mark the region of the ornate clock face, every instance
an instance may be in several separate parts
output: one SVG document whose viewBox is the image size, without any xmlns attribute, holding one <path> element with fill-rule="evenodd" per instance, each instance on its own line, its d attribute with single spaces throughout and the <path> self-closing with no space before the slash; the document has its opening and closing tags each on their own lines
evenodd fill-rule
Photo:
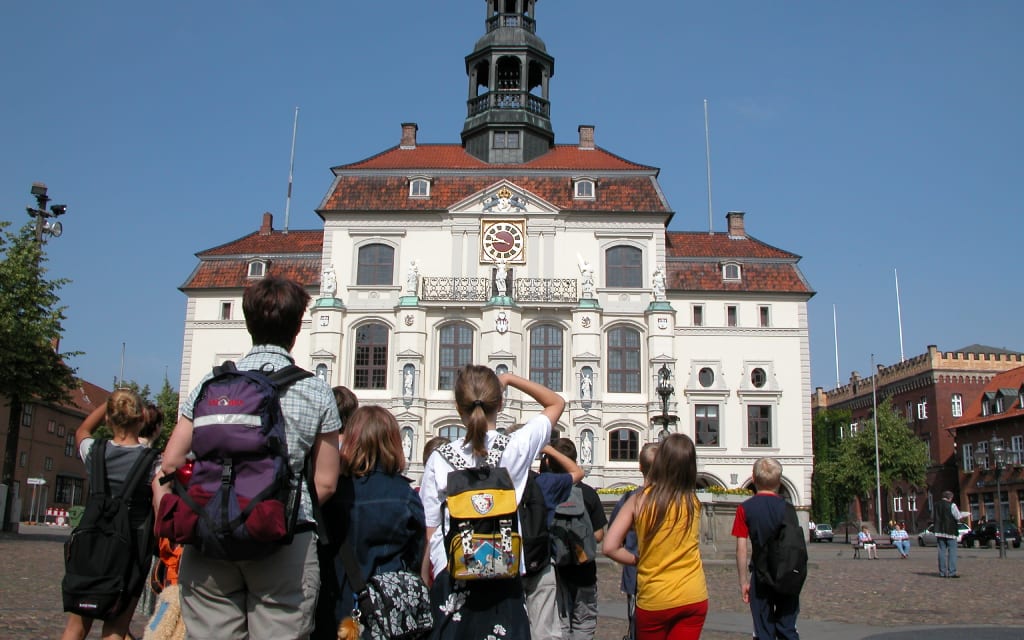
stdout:
<svg viewBox="0 0 1024 640">
<path fill-rule="evenodd" d="M 482 238 L 482 252 L 485 259 L 489 261 L 503 260 L 507 262 L 524 262 L 524 248 L 525 242 L 523 228 L 525 224 L 521 221 L 488 221 L 483 223 Z"/>
</svg>

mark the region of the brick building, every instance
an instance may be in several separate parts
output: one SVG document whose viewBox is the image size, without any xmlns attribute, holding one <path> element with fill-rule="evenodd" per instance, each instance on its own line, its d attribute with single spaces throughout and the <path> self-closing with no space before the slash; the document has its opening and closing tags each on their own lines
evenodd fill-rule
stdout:
<svg viewBox="0 0 1024 640">
<path fill-rule="evenodd" d="M 1024 365 L 1024 354 L 975 344 L 952 352 L 941 352 L 935 345 L 929 345 L 927 352 L 890 366 L 879 365 L 874 376 L 862 378 L 854 371 L 848 384 L 828 391 L 817 387 L 811 402 L 813 414 L 826 409 L 850 410 L 852 429 L 860 422 L 870 423 L 873 410 L 872 388 L 874 384 L 878 402 L 891 397 L 894 409 L 905 417 L 908 425 L 928 446 L 931 462 L 924 486 L 882 487 L 883 500 L 882 521 L 905 520 L 914 531 L 930 523 L 931 506 L 944 489 L 959 493 L 960 486 L 954 437 L 947 428 L 964 415 L 965 402 L 975 397 L 997 374 Z M 869 522 L 877 522 L 873 496 L 869 504 L 859 506 L 859 519 Z"/>
<path fill-rule="evenodd" d="M 70 392 L 70 402 L 63 403 L 24 402 L 19 422 L 19 434 L 13 483 L 15 500 L 11 513 L 21 522 L 33 518 L 33 487 L 35 495 L 36 513 L 44 513 L 47 508 L 66 509 L 74 505 L 85 505 L 86 471 L 75 447 L 74 434 L 84 418 L 98 406 L 106 402 L 110 392 L 83 380 L 80 386 Z M 10 406 L 6 399 L 0 405 L 0 459 L 2 459 L 7 440 Z M 43 480 L 45 484 L 29 484 L 29 478 Z"/>
<path fill-rule="evenodd" d="M 980 390 L 964 398 L 965 409 L 962 417 L 946 429 L 953 436 L 956 454 L 955 459 L 959 474 L 959 505 L 962 510 L 970 510 L 972 522 L 982 518 L 996 520 L 995 497 L 998 488 L 1000 496 L 1000 516 L 1020 526 L 1024 512 L 1024 367 L 1019 367 L 995 376 Z"/>
</svg>

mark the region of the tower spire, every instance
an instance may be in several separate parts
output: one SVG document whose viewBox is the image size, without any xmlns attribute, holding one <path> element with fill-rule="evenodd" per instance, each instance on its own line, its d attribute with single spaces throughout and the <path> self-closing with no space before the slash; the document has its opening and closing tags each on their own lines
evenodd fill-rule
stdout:
<svg viewBox="0 0 1024 640">
<path fill-rule="evenodd" d="M 555 142 L 550 118 L 549 81 L 554 73 L 554 59 L 547 54 L 544 42 L 536 35 L 535 6 L 538 0 L 487 0 L 486 33 L 476 44 L 472 53 L 466 57 L 466 67 L 469 83 L 466 117 L 462 134 L 463 145 L 471 155 L 490 163 L 524 163 L 546 153 Z"/>
</svg>

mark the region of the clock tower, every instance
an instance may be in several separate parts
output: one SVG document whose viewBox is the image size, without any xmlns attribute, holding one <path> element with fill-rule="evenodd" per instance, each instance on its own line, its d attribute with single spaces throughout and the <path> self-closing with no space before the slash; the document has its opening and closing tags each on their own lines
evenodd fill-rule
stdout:
<svg viewBox="0 0 1024 640">
<path fill-rule="evenodd" d="M 469 83 L 466 118 L 461 136 L 463 145 L 469 154 L 489 163 L 518 164 L 527 162 L 548 152 L 554 143 L 554 134 L 550 119 L 549 82 L 554 73 L 554 59 L 546 53 L 545 43 L 536 35 L 535 6 L 538 0 L 488 0 L 487 5 L 486 34 L 478 40 L 472 53 L 466 57 L 466 67 Z"/>
</svg>

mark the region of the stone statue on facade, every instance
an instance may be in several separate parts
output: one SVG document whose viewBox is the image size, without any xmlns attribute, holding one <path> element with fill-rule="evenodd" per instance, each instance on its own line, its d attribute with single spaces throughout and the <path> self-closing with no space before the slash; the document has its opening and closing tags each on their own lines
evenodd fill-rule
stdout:
<svg viewBox="0 0 1024 640">
<path fill-rule="evenodd" d="M 407 271 L 406 278 L 406 294 L 414 296 L 417 294 L 419 270 L 417 260 L 414 259 L 410 261 Z"/>
<path fill-rule="evenodd" d="M 330 264 L 322 273 L 320 296 L 323 298 L 334 298 L 337 291 L 337 283 L 336 276 L 333 264 Z"/>
<path fill-rule="evenodd" d="M 654 299 L 656 301 L 664 301 L 666 298 L 666 279 L 664 269 L 662 265 L 658 263 L 652 275 L 652 284 Z"/>
<path fill-rule="evenodd" d="M 579 254 L 577 254 L 578 261 L 581 278 L 581 298 L 594 298 L 594 270 L 592 265 L 584 258 Z"/>
<path fill-rule="evenodd" d="M 508 274 L 505 260 L 500 259 L 495 262 L 495 272 L 494 281 L 498 297 L 507 297 L 507 276 Z"/>
</svg>

